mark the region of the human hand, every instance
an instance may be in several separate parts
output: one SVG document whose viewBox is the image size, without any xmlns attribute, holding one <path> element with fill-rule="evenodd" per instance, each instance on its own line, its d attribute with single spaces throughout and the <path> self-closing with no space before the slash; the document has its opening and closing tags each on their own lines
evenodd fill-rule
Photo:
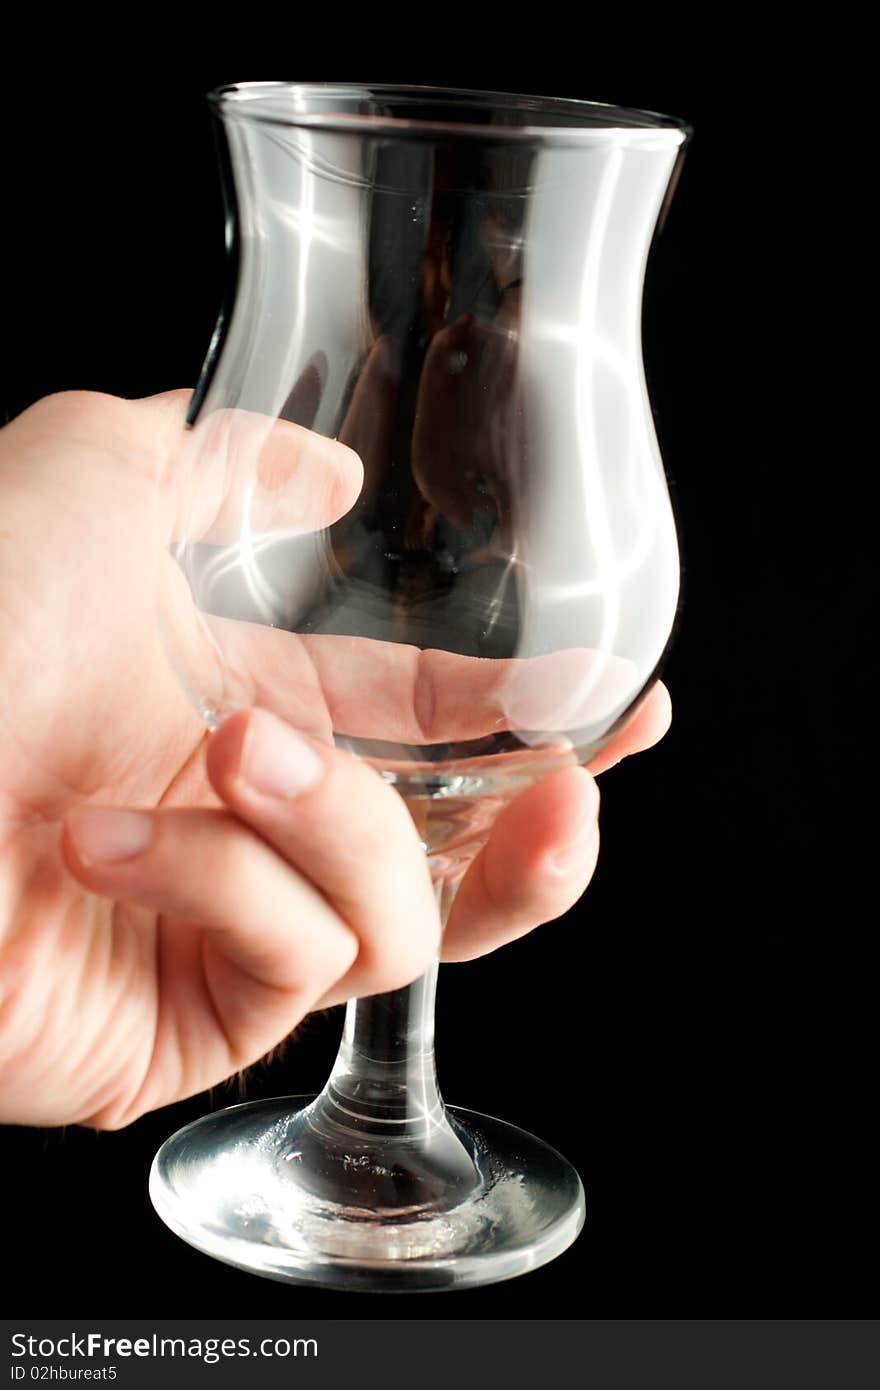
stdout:
<svg viewBox="0 0 880 1390">
<path fill-rule="evenodd" d="M 147 1111 L 213 1085 L 262 1056 L 315 1007 L 404 985 L 421 973 L 438 949 L 439 922 L 424 855 L 404 803 L 367 765 L 333 748 L 319 730 L 299 735 L 265 709 L 235 713 L 209 739 L 169 668 L 154 618 L 186 483 L 165 466 L 182 433 L 187 392 L 131 402 L 80 392 L 42 400 L 0 433 L 0 678 L 4 699 L 0 750 L 0 1118 L 18 1123 L 122 1126 Z M 478 955 L 565 911 L 585 888 L 597 855 L 597 791 L 589 771 L 571 766 L 532 785 L 505 808 L 458 890 L 442 947 L 447 960 Z M 293 506 L 300 495 L 303 528 L 327 525 L 351 506 L 360 485 L 360 465 L 352 452 L 290 424 L 273 433 Z M 657 740 L 668 724 L 668 697 L 659 685 L 592 771 Z M 308 513 L 313 496 L 323 499 L 319 517 Z M 236 486 L 232 452 L 225 485 Z M 223 497 L 211 522 L 222 529 Z"/>
</svg>

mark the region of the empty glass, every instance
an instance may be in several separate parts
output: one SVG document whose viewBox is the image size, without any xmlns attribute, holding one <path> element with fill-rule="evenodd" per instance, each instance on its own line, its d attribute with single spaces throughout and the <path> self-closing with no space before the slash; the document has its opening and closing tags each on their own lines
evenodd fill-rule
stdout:
<svg viewBox="0 0 880 1390">
<path fill-rule="evenodd" d="M 640 340 L 641 292 L 648 249 L 688 131 L 676 119 L 582 102 L 439 89 L 277 84 L 240 85 L 214 93 L 229 214 L 230 291 L 178 451 L 190 507 L 179 523 L 162 622 L 170 657 L 211 728 L 237 708 L 259 705 L 370 762 L 405 798 L 429 856 L 442 912 L 505 801 L 550 769 L 589 761 L 628 719 L 650 688 L 672 627 L 678 592 L 677 540 L 643 377 Z M 233 1107 L 189 1125 L 163 1145 L 152 1168 L 151 1195 L 161 1217 L 187 1241 L 220 1259 L 273 1277 L 362 1289 L 439 1288 L 505 1279 L 547 1261 L 571 1243 L 583 1221 L 583 1190 L 574 1169 L 549 1146 L 506 1123 L 444 1106 L 436 1084 L 432 1040 L 436 968 L 407 988 L 349 1004 L 340 1054 L 324 1092 L 314 1101 L 281 1100 Z M 345 441 L 363 461 L 364 481 L 354 506 L 341 500 L 332 453 L 317 435 Z"/>
</svg>

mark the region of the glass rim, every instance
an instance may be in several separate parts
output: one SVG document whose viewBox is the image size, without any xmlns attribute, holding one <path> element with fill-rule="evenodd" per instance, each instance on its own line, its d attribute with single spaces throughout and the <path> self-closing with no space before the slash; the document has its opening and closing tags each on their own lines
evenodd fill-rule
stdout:
<svg viewBox="0 0 880 1390">
<path fill-rule="evenodd" d="M 573 98 L 458 87 L 389 83 L 252 81 L 222 85 L 206 94 L 209 105 L 216 114 L 238 116 L 257 122 L 277 126 L 362 134 L 428 138 L 440 135 L 535 143 L 590 143 L 603 138 L 643 140 L 677 146 L 690 139 L 693 128 L 684 120 L 653 111 Z M 470 98 L 472 105 L 522 112 L 522 124 L 486 125 L 465 121 L 369 114 L 346 111 L 271 110 L 272 98 L 315 95 L 351 97 L 356 91 L 418 102 L 434 100 L 453 109 L 457 101 Z M 528 124 L 529 111 L 560 117 L 558 124 Z M 579 124 L 575 121 L 596 114 L 596 124 Z"/>
</svg>

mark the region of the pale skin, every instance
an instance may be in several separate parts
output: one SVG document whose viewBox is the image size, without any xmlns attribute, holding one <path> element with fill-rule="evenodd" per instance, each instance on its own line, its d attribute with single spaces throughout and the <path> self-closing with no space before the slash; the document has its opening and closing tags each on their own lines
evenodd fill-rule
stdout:
<svg viewBox="0 0 880 1390">
<path fill-rule="evenodd" d="M 402 986 L 419 976 L 434 957 L 462 961 L 485 953 L 564 913 L 585 891 L 599 853 L 597 773 L 661 739 L 671 719 L 668 692 L 657 684 L 627 726 L 589 768 L 566 767 L 536 782 L 507 805 L 461 882 L 443 938 L 425 856 L 403 801 L 370 767 L 332 746 L 319 728 L 296 729 L 264 710 L 237 711 L 210 737 L 179 686 L 156 631 L 158 592 L 184 484 L 168 465 L 172 442 L 181 437 L 188 392 L 130 402 L 79 391 L 46 398 L 0 431 L 0 1043 L 0 1122 L 118 1129 L 151 1110 L 214 1086 L 268 1053 L 313 1009 Z M 325 525 L 350 508 L 362 483 L 361 463 L 345 446 L 300 431 L 288 453 L 288 502 L 316 462 L 337 481 L 321 491 L 323 514 L 308 516 L 308 486 L 302 493 L 305 527 Z M 325 724 L 341 696 L 326 685 Z M 218 499 L 212 525 L 223 532 L 224 499 Z"/>
</svg>

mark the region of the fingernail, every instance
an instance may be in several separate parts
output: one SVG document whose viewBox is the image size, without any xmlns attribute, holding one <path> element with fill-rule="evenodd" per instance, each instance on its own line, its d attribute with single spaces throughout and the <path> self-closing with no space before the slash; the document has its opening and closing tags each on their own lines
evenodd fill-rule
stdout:
<svg viewBox="0 0 880 1390">
<path fill-rule="evenodd" d="M 72 812 L 67 821 L 68 831 L 80 860 L 84 865 L 117 863 L 136 857 L 148 847 L 153 838 L 153 820 L 149 814 L 123 809 L 84 807 Z"/>
<path fill-rule="evenodd" d="M 265 795 L 286 799 L 297 795 L 317 783 L 324 772 L 324 764 L 318 755 L 289 725 L 265 711 L 256 711 L 252 718 L 246 740 L 242 770 L 242 775 L 252 788 Z"/>
<path fill-rule="evenodd" d="M 583 864 L 588 858 L 594 846 L 599 824 L 592 815 L 588 822 L 568 845 L 551 855 L 550 860 L 552 867 L 561 874 L 569 874 Z"/>
</svg>

